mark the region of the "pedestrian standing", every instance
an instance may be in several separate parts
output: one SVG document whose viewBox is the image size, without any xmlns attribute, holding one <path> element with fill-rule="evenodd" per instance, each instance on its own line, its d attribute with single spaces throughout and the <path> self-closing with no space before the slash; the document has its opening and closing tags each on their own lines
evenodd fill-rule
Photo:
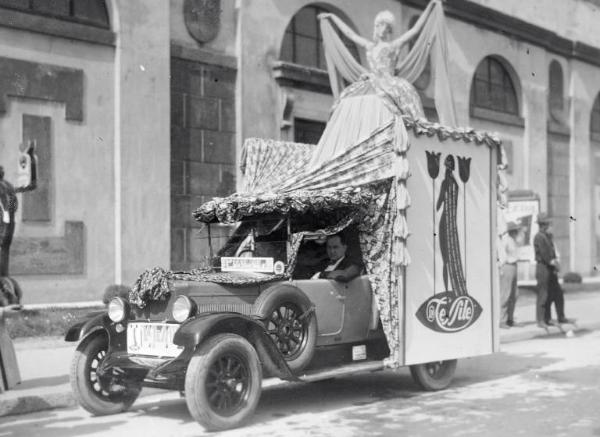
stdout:
<svg viewBox="0 0 600 437">
<path fill-rule="evenodd" d="M 21 382 L 16 356 L 13 344 L 9 335 L 5 320 L 8 317 L 13 316 L 18 314 L 20 309 L 20 305 L 11 305 L 4 307 L 0 307 L 0 393 L 7 390 L 11 389 L 16 385 Z"/>
<path fill-rule="evenodd" d="M 508 222 L 506 231 L 502 237 L 500 242 L 501 246 L 500 287 L 501 313 L 500 328 L 506 328 L 514 326 L 514 313 L 517 297 L 517 264 L 519 257 L 517 239 L 518 234 L 520 230 L 520 226 L 514 222 Z"/>
<path fill-rule="evenodd" d="M 539 231 L 534 238 L 534 244 L 536 263 L 537 296 L 536 305 L 536 320 L 539 327 L 546 328 L 551 324 L 551 305 L 554 301 L 557 314 L 558 323 L 568 323 L 571 321 L 564 316 L 564 300 L 563 291 L 558 281 L 558 275 L 559 265 L 551 231 L 551 222 L 550 218 L 547 214 L 542 212 L 538 216 L 537 223 L 538 221 Z"/>
<path fill-rule="evenodd" d="M 17 210 L 18 204 L 16 195 L 17 191 L 9 182 L 4 179 L 4 168 L 0 165 L 0 254 L 0 277 L 5 277 L 9 276 L 9 253 L 15 229 L 15 214 Z"/>
</svg>

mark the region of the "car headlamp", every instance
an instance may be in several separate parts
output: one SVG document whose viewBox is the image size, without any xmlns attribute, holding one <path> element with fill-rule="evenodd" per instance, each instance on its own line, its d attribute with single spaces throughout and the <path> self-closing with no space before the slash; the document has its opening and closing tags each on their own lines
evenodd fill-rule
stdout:
<svg viewBox="0 0 600 437">
<path fill-rule="evenodd" d="M 183 322 L 192 316 L 195 310 L 195 305 L 193 301 L 187 296 L 181 295 L 175 301 L 173 305 L 172 312 L 173 318 L 178 322 Z"/>
<path fill-rule="evenodd" d="M 127 304 L 122 298 L 118 297 L 114 297 L 108 304 L 108 315 L 111 320 L 116 323 L 121 322 L 126 318 L 127 314 Z"/>
</svg>

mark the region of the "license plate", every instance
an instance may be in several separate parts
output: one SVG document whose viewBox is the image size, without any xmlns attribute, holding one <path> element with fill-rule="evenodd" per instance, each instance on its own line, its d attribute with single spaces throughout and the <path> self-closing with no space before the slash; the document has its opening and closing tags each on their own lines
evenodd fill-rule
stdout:
<svg viewBox="0 0 600 437">
<path fill-rule="evenodd" d="M 179 355 L 184 348 L 173 343 L 173 337 L 179 326 L 178 324 L 154 323 L 129 323 L 127 329 L 127 351 L 131 354 L 156 356 L 159 357 L 175 357 Z"/>
</svg>

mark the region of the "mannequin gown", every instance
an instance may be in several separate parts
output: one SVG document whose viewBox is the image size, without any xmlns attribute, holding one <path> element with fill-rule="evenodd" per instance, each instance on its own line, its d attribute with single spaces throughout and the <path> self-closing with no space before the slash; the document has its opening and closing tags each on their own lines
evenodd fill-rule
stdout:
<svg viewBox="0 0 600 437">
<path fill-rule="evenodd" d="M 312 170 L 319 167 L 323 163 L 342 153 L 348 148 L 369 137 L 373 131 L 383 126 L 392 120 L 395 115 L 406 115 L 416 119 L 425 118 L 421 100 L 415 88 L 407 80 L 394 75 L 395 64 L 397 66 L 400 49 L 387 42 L 380 42 L 370 46 L 367 50 L 367 58 L 370 72 L 357 81 L 345 88 L 333 108 L 331 117 L 316 148 L 309 166 Z"/>
</svg>

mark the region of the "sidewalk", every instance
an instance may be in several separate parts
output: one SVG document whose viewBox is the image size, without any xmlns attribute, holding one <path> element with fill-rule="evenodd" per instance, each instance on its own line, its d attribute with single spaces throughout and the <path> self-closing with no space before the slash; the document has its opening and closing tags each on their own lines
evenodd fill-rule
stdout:
<svg viewBox="0 0 600 437">
<path fill-rule="evenodd" d="M 62 338 L 50 337 L 48 338 L 22 338 L 14 341 L 22 382 L 15 388 L 0 395 L 0 416 L 24 414 L 47 409 L 73 407 L 76 403 L 72 395 L 68 378 L 70 366 L 76 344 L 63 342 Z M 577 327 L 575 334 L 587 330 L 600 329 L 600 285 L 595 291 L 570 291 L 565 293 L 567 317 L 577 318 Z M 535 295 L 529 291 L 521 291 L 515 313 L 517 327 L 501 330 L 501 342 L 506 343 L 550 335 L 557 335 L 558 331 L 555 327 L 549 334 L 537 327 L 534 321 L 535 307 Z M 144 389 L 141 395 L 156 394 L 157 390 Z"/>
</svg>

